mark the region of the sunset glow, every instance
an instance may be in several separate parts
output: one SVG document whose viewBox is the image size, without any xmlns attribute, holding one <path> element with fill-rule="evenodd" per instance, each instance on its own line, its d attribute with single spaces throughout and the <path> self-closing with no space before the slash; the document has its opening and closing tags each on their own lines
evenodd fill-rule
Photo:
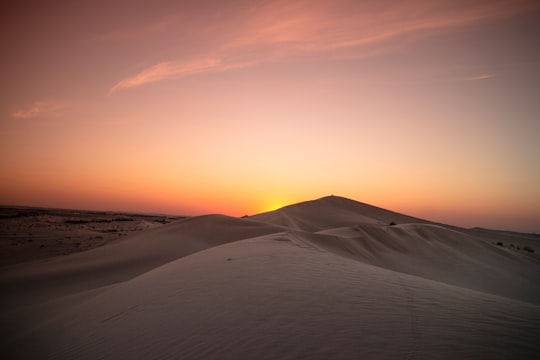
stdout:
<svg viewBox="0 0 540 360">
<path fill-rule="evenodd" d="M 238 216 L 272 210 L 288 204 L 335 194 L 407 214 L 456 225 L 490 227 L 540 233 L 540 20 L 540 4 L 534 0 L 411 1 L 281 1 L 81 1 L 50 1 L 10 2 L 2 7 L 2 95 L 0 99 L 0 204 L 187 214 L 221 213 Z"/>
</svg>

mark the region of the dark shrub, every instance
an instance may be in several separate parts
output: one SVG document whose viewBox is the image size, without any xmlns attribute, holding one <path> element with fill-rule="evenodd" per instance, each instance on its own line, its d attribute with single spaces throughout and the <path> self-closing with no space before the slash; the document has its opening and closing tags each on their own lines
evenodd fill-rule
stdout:
<svg viewBox="0 0 540 360">
<path fill-rule="evenodd" d="M 69 220 L 65 220 L 64 223 L 69 224 L 86 224 L 90 222 L 89 220 L 77 219 L 67 219 Z"/>
</svg>

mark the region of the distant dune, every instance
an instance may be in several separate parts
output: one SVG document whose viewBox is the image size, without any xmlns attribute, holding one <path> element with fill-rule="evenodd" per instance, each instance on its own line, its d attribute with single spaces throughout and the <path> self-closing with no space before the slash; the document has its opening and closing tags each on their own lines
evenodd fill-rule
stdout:
<svg viewBox="0 0 540 360">
<path fill-rule="evenodd" d="M 119 240 L 87 251 L 6 265 L 0 268 L 2 338 L 0 342 L 1 357 L 12 359 L 537 359 L 540 352 L 540 236 L 478 229 L 463 229 L 410 217 L 337 196 L 330 196 L 239 219 L 221 215 L 210 215 L 181 219 L 128 234 Z"/>
</svg>

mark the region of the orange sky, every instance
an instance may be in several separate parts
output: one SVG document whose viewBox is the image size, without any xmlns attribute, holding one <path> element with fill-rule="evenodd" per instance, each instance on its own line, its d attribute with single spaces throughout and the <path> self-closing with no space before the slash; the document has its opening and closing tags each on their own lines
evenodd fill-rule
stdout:
<svg viewBox="0 0 540 360">
<path fill-rule="evenodd" d="M 423 0 L 401 1 L 141 1 L 6 1 L 0 11 L 2 30 L 0 120 L 0 204 L 159 212 L 182 214 L 221 213 L 233 215 L 253 214 L 291 203 L 336 194 L 408 214 L 451 224 L 540 232 L 540 20 L 540 4 L 536 1 L 433 1 Z"/>
</svg>

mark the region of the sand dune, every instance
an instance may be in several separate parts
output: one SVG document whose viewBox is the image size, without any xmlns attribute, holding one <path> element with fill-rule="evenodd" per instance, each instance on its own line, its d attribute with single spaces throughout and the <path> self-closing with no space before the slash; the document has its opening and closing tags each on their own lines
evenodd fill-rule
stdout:
<svg viewBox="0 0 540 360">
<path fill-rule="evenodd" d="M 495 245 L 503 238 L 517 245 L 523 240 L 530 246 L 538 246 L 530 236 L 497 232 L 478 232 L 435 224 L 338 197 L 328 197 L 243 219 L 214 215 L 186 219 L 129 236 L 122 241 L 86 252 L 6 267 L 0 276 L 3 335 L 0 350 L 10 358 L 83 359 L 107 358 L 264 359 L 377 359 L 536 358 L 540 349 L 540 263 L 537 254 Z"/>
<path fill-rule="evenodd" d="M 540 305 L 540 268 L 537 258 L 533 258 L 526 253 L 504 249 L 489 242 L 452 229 L 430 224 L 406 224 L 393 226 L 380 226 L 366 225 L 330 230 L 315 234 L 297 233 L 298 237 L 338 254 L 349 256 L 360 261 L 385 268 L 442 282 L 533 303 Z"/>
<path fill-rule="evenodd" d="M 287 228 L 307 231 L 311 232 L 350 225 L 369 224 L 387 225 L 392 222 L 397 223 L 427 223 L 428 221 L 415 218 L 365 204 L 341 197 L 335 196 L 329 196 L 320 199 L 287 206 L 282 208 L 277 211 L 273 211 L 253 216 L 250 218 L 258 221 L 287 227 Z"/>
<path fill-rule="evenodd" d="M 24 264 L 4 268 L 0 280 L 7 291 L 2 303 L 10 300 L 11 294 L 15 296 L 17 306 L 24 305 L 26 300 L 34 304 L 37 298 L 49 299 L 53 296 L 62 296 L 77 292 L 88 290 L 128 280 L 161 265 L 201 250 L 229 242 L 280 231 L 280 227 L 219 215 L 206 215 L 180 221 L 138 233 L 122 241 L 88 251 L 28 264 Z"/>
</svg>

